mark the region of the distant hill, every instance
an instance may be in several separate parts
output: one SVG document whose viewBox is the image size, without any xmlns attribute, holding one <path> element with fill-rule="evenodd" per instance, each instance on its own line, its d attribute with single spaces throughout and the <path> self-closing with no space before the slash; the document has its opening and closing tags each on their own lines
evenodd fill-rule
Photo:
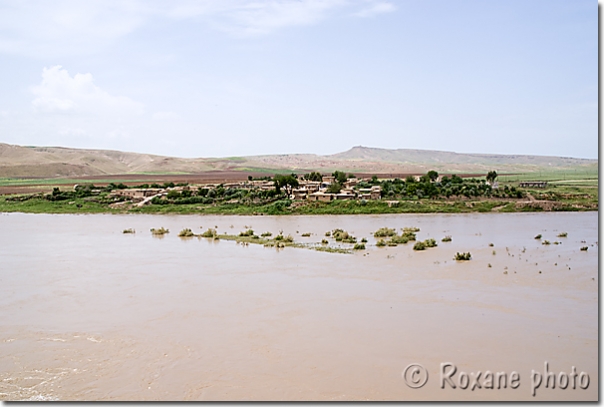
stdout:
<svg viewBox="0 0 604 407">
<path fill-rule="evenodd" d="M 431 169 L 446 173 L 482 173 L 493 169 L 499 172 L 525 172 L 583 167 L 597 168 L 597 160 L 561 157 L 518 155 L 466 154 L 441 151 L 398 149 L 393 150 L 358 146 L 341 153 L 330 155 L 298 154 L 272 155 L 220 158 L 180 158 L 107 150 L 78 149 L 58 147 L 26 147 L 0 143 L 0 177 L 68 177 L 128 174 L 171 173 L 192 174 L 210 171 L 238 170 L 243 171 L 305 171 L 316 170 L 328 172 L 338 169 L 349 172 L 378 173 L 423 173 Z"/>
</svg>

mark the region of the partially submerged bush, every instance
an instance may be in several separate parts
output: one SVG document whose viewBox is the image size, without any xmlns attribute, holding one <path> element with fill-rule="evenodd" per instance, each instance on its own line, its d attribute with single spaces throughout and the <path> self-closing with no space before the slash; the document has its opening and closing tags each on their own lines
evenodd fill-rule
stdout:
<svg viewBox="0 0 604 407">
<path fill-rule="evenodd" d="M 192 231 L 191 229 L 185 228 L 180 231 L 178 236 L 181 237 L 192 237 L 196 236 Z"/>
<path fill-rule="evenodd" d="M 427 248 L 436 247 L 437 245 L 435 239 L 426 239 L 424 242 L 424 243 Z"/>
<path fill-rule="evenodd" d="M 558 234 L 557 237 L 564 238 L 568 236 L 568 233 L 566 232 L 562 232 Z"/>
<path fill-rule="evenodd" d="M 353 250 L 365 250 L 365 245 L 363 244 L 355 244 L 353 248 Z"/>
<path fill-rule="evenodd" d="M 131 228 L 123 230 L 123 234 L 134 234 L 135 232 L 135 230 Z"/>
<path fill-rule="evenodd" d="M 332 235 L 335 239 L 336 241 L 346 243 L 356 243 L 356 237 L 355 237 L 351 235 L 347 232 L 341 229 L 336 229 L 332 231 Z"/>
<path fill-rule="evenodd" d="M 542 243 L 542 245 L 548 245 L 552 244 L 547 240 L 544 240 Z"/>
<path fill-rule="evenodd" d="M 588 247 L 586 246 L 584 246 L 579 249 L 582 251 L 587 251 L 588 249 Z"/>
<path fill-rule="evenodd" d="M 543 235 L 539 234 L 535 236 L 534 239 L 538 240 L 542 238 L 542 236 Z"/>
<path fill-rule="evenodd" d="M 450 236 L 446 236 L 442 238 L 441 241 L 444 242 L 450 242 L 452 241 L 452 237 Z"/>
<path fill-rule="evenodd" d="M 330 237 L 331 236 L 331 232 L 330 231 L 327 231 L 326 233 L 325 231 L 325 235 L 326 237 Z"/>
<path fill-rule="evenodd" d="M 304 233 L 300 236 L 305 237 L 310 237 L 311 233 Z"/>
<path fill-rule="evenodd" d="M 418 241 L 420 242 L 416 242 L 413 247 L 413 250 L 418 251 L 425 250 L 426 248 L 426 246 L 424 242 Z"/>
<path fill-rule="evenodd" d="M 382 239 L 381 239 L 377 241 L 376 244 L 377 247 L 384 247 L 386 246 L 386 242 Z"/>
<path fill-rule="evenodd" d="M 247 229 L 246 231 L 242 232 L 239 233 L 239 236 L 242 237 L 250 237 L 254 235 L 254 231 L 251 229 Z"/>
<path fill-rule="evenodd" d="M 209 228 L 209 229 L 202 233 L 201 236 L 201 237 L 208 238 L 215 238 L 217 237 L 217 233 L 215 229 Z"/>
<path fill-rule="evenodd" d="M 261 234 L 261 237 L 271 237 L 272 235 L 272 233 L 270 232 L 265 232 Z"/>
<path fill-rule="evenodd" d="M 152 231 L 150 232 L 154 235 L 163 235 L 169 233 L 169 230 L 162 227 L 158 229 L 153 228 L 149 230 Z"/>
<path fill-rule="evenodd" d="M 387 240 L 387 246 L 392 247 L 396 247 L 397 245 L 397 243 L 392 241 L 393 240 L 389 240 L 388 242 Z"/>
<path fill-rule="evenodd" d="M 366 238 L 362 238 L 361 241 L 361 243 L 367 243 L 367 239 Z"/>
<path fill-rule="evenodd" d="M 322 239 L 321 244 L 326 245 L 329 243 L 328 240 L 324 239 Z"/>
<path fill-rule="evenodd" d="M 397 244 L 404 244 L 408 243 L 411 239 L 410 240 L 409 236 L 403 235 L 399 236 L 393 236 L 390 241 Z"/>
<path fill-rule="evenodd" d="M 415 233 L 420 231 L 420 228 L 416 227 L 404 227 L 403 229 L 403 233 Z"/>
<path fill-rule="evenodd" d="M 390 237 L 396 235 L 396 233 L 395 229 L 387 228 L 388 227 L 383 227 L 374 232 L 374 237 L 378 238 L 385 237 Z"/>
<path fill-rule="evenodd" d="M 466 252 L 462 253 L 457 252 L 454 258 L 454 260 L 459 261 L 466 261 L 471 260 L 471 256 L 470 252 Z"/>
<path fill-rule="evenodd" d="M 290 235 L 285 236 L 281 233 L 275 237 L 274 240 L 279 242 L 288 243 L 293 243 L 294 240 L 292 236 Z"/>
</svg>

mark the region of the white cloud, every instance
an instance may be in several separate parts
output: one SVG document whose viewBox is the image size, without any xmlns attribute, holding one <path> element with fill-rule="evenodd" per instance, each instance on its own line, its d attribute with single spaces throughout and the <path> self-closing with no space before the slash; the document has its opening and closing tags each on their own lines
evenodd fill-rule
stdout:
<svg viewBox="0 0 604 407">
<path fill-rule="evenodd" d="M 143 105 L 124 96 L 113 96 L 95 85 L 91 73 L 76 74 L 72 77 L 60 65 L 47 68 L 43 68 L 41 84 L 30 88 L 35 98 L 31 103 L 37 112 L 56 113 L 84 113 L 96 115 L 113 115 L 118 116 L 143 114 Z"/>
<path fill-rule="evenodd" d="M 195 19 L 235 36 L 264 35 L 285 27 L 311 25 L 334 15 L 353 15 L 366 17 L 394 11 L 394 4 L 385 1 L 347 0 L 177 0 L 169 2 L 154 0 L 58 0 L 50 2 L 46 0 L 0 0 L 0 52 L 38 57 L 92 54 L 157 19 L 176 20 Z"/>
<path fill-rule="evenodd" d="M 380 14 L 389 13 L 395 11 L 396 7 L 392 3 L 388 2 L 375 2 L 369 6 L 353 14 L 358 17 L 372 17 L 376 16 Z"/>
</svg>

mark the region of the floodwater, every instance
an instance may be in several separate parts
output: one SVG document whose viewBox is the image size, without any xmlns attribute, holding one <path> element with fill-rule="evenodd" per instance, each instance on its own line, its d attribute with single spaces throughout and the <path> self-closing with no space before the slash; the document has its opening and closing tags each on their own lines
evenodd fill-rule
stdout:
<svg viewBox="0 0 604 407">
<path fill-rule="evenodd" d="M 50 215 L 0 214 L 0 400 L 597 400 L 598 392 L 598 213 L 565 213 L 265 217 L 124 215 Z M 176 235 L 183 227 L 198 232 L 217 225 L 219 232 L 235 234 L 251 226 L 256 233 L 285 231 L 301 242 L 319 242 L 327 231 L 339 227 L 368 240 L 367 250 L 351 254 L 324 253 L 300 248 L 280 249 L 195 238 L 181 239 Z M 395 228 L 419 226 L 418 239 L 435 238 L 440 245 L 422 252 L 412 251 L 412 244 L 378 248 L 370 233 L 384 226 Z M 519 374 L 519 388 L 491 389 L 483 381 L 487 371 Z M 535 397 L 531 395 L 532 369 L 543 374 L 545 362 L 556 377 L 556 389 L 545 388 L 545 378 Z M 402 376 L 406 366 L 418 362 L 430 373 L 422 388 L 409 388 L 421 375 Z M 441 388 L 441 362 L 455 364 L 454 389 L 447 383 Z M 564 383 L 573 366 L 589 384 L 586 389 Z M 171 233 L 162 238 L 152 237 L 149 228 L 169 227 Z M 455 262 L 454 253 L 471 251 L 472 261 Z M 539 233 L 553 244 L 546 246 L 532 237 Z M 478 378 L 479 387 L 465 386 L 464 379 Z M 122 234 L 125 228 L 135 228 L 135 235 Z M 446 234 L 453 236 L 450 243 L 439 242 Z M 561 232 L 569 233 L 566 238 L 555 237 Z"/>
</svg>

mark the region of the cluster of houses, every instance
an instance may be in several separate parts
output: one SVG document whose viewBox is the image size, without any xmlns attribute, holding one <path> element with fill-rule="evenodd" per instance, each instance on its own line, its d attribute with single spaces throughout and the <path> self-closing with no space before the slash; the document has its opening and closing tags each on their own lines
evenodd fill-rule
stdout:
<svg viewBox="0 0 604 407">
<path fill-rule="evenodd" d="M 323 176 L 323 181 L 311 181 L 299 179 L 299 186 L 291 190 L 290 199 L 295 200 L 302 200 L 328 202 L 335 200 L 360 199 L 371 200 L 376 200 L 381 198 L 381 189 L 378 185 L 367 188 L 353 189 L 357 184 L 364 180 L 353 178 L 347 180 L 343 185 L 339 193 L 328 193 L 328 187 L 335 182 L 334 176 Z M 272 190 L 276 188 L 273 181 L 264 181 L 252 180 L 233 183 L 211 184 L 180 186 L 176 186 L 171 188 L 144 188 L 118 189 L 111 192 L 108 197 L 120 198 L 124 198 L 140 206 L 148 204 L 155 197 L 165 196 L 171 191 L 195 190 L 198 188 L 204 188 L 213 189 L 221 185 L 226 188 Z"/>
</svg>

